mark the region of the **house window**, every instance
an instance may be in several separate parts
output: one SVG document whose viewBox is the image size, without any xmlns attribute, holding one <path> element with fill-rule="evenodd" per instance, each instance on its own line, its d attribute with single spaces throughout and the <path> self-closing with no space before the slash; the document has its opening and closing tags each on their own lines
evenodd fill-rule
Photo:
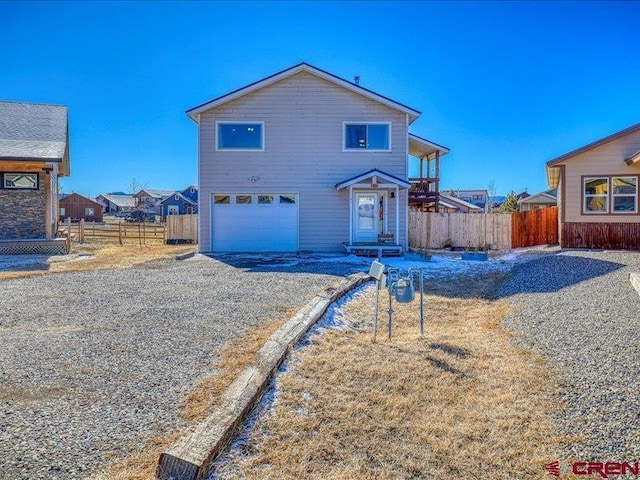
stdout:
<svg viewBox="0 0 640 480">
<path fill-rule="evenodd" d="M 85 217 L 89 217 L 94 215 L 94 208 L 87 207 L 86 209 L 85 207 Z"/>
<path fill-rule="evenodd" d="M 61 207 L 60 210 L 60 216 L 64 217 L 65 215 L 65 207 Z"/>
<path fill-rule="evenodd" d="M 368 123 L 364 124 L 352 123 L 344 123 L 344 150 L 373 150 L 390 151 L 390 123 Z"/>
<path fill-rule="evenodd" d="M 602 177 L 594 178 L 584 178 L 584 213 L 589 214 L 593 213 L 597 214 L 608 213 L 608 203 L 609 181 L 609 177 Z"/>
<path fill-rule="evenodd" d="M 3 184 L 4 188 L 15 189 L 38 189 L 38 173 L 5 173 L 3 176 Z"/>
<path fill-rule="evenodd" d="M 167 214 L 170 215 L 179 215 L 179 206 L 177 205 L 169 205 L 167 210 Z"/>
<path fill-rule="evenodd" d="M 295 204 L 296 202 L 296 195 L 292 194 L 286 194 L 284 195 L 280 195 L 280 204 Z"/>
<path fill-rule="evenodd" d="M 264 126 L 263 122 L 244 123 L 230 122 L 225 123 L 217 122 L 217 139 L 216 150 L 264 150 Z"/>
<path fill-rule="evenodd" d="M 180 198 L 178 194 L 175 194 L 174 197 L 175 200 L 179 200 Z"/>
<path fill-rule="evenodd" d="M 251 204 L 252 202 L 252 196 L 250 195 L 237 195 L 236 198 L 236 204 Z"/>
<path fill-rule="evenodd" d="M 272 204 L 274 199 L 273 195 L 258 195 L 258 204 Z"/>
<path fill-rule="evenodd" d="M 214 195 L 214 203 L 217 204 L 230 204 L 230 196 L 228 195 Z"/>
<path fill-rule="evenodd" d="M 612 177 L 612 213 L 637 213 L 637 177 Z"/>
</svg>

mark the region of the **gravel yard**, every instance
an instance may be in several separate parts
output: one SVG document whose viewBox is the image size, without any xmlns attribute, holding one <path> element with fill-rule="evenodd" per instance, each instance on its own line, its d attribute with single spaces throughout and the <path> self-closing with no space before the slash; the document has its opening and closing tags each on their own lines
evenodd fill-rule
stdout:
<svg viewBox="0 0 640 480">
<path fill-rule="evenodd" d="M 567 461 L 640 461 L 640 352 L 638 348 L 640 337 L 640 297 L 629 283 L 628 272 L 640 272 L 640 255 L 635 253 L 591 252 L 566 252 L 561 254 L 548 256 L 517 266 L 501 292 L 514 303 L 514 309 L 505 323 L 508 328 L 523 335 L 519 341 L 548 357 L 561 371 L 558 381 L 560 398 L 565 409 L 558 412 L 556 419 L 560 434 L 567 437 L 562 445 Z"/>
<path fill-rule="evenodd" d="M 185 261 L 161 260 L 128 269 L 54 274 L 4 281 L 0 290 L 0 449 L 3 466 L 0 477 L 13 479 L 74 479 L 86 476 L 142 447 L 145 438 L 167 434 L 172 428 L 185 426 L 177 415 L 180 401 L 208 371 L 220 348 L 230 339 L 300 307 L 336 278 L 367 268 L 358 265 L 307 261 L 289 264 L 277 257 L 226 257 L 222 261 L 198 255 Z"/>
</svg>

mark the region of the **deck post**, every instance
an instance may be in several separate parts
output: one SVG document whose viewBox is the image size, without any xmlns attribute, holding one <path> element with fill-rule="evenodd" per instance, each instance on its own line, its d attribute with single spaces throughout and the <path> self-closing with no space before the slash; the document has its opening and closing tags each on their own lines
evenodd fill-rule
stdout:
<svg viewBox="0 0 640 480">
<path fill-rule="evenodd" d="M 354 242 L 353 238 L 353 218 L 355 214 L 353 208 L 353 198 L 352 194 L 353 190 L 351 185 L 349 185 L 348 195 L 349 197 L 348 201 L 349 207 L 349 244 L 352 244 Z"/>
<path fill-rule="evenodd" d="M 396 184 L 395 189 L 396 210 L 395 231 L 395 240 L 396 244 L 400 245 L 399 238 L 399 218 L 400 220 L 399 207 L 400 203 L 399 202 L 399 188 Z"/>
</svg>

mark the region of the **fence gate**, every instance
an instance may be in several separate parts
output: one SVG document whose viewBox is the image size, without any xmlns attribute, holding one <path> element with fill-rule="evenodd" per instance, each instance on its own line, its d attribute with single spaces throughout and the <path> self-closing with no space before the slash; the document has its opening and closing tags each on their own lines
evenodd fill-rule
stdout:
<svg viewBox="0 0 640 480">
<path fill-rule="evenodd" d="M 515 212 L 511 214 L 512 232 L 512 248 L 525 247 L 547 244 L 557 244 L 559 239 L 558 232 L 558 207 L 549 207 L 535 210 L 522 212 Z"/>
<path fill-rule="evenodd" d="M 198 242 L 198 214 L 189 214 L 187 215 L 170 215 L 166 217 L 167 239 L 167 243 L 192 243 L 194 244 Z"/>
</svg>

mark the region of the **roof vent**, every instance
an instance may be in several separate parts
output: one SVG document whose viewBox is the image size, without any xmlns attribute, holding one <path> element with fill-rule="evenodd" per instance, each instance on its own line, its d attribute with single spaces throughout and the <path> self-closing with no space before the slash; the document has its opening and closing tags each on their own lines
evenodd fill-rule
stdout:
<svg viewBox="0 0 640 480">
<path fill-rule="evenodd" d="M 354 83 L 359 86 L 360 84 L 360 77 L 361 76 L 357 75 L 355 76 L 354 77 Z"/>
</svg>

